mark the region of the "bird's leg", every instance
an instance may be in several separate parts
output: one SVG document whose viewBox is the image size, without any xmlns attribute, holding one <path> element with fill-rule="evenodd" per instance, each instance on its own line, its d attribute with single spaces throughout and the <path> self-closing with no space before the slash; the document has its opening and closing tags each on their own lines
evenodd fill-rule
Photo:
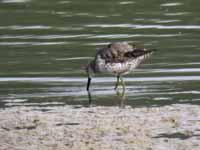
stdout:
<svg viewBox="0 0 200 150">
<path fill-rule="evenodd" d="M 120 75 L 119 79 L 120 78 L 123 90 L 122 95 L 123 96 L 125 96 L 125 83 L 122 77 Z"/>
<path fill-rule="evenodd" d="M 115 88 L 113 89 L 117 90 L 119 84 L 119 80 L 120 76 L 118 74 L 117 76 L 117 82 L 116 80 Z"/>
</svg>

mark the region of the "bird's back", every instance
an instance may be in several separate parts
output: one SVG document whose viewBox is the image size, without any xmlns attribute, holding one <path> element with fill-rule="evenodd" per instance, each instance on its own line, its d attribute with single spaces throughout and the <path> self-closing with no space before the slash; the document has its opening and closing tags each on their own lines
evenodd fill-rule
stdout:
<svg viewBox="0 0 200 150">
<path fill-rule="evenodd" d="M 114 63 L 121 62 L 125 61 L 126 58 L 124 57 L 127 52 L 129 52 L 133 51 L 133 46 L 128 44 L 127 42 L 114 42 L 116 43 L 112 43 L 103 48 L 98 51 L 96 57 L 99 56 L 103 59 L 108 63 L 112 62 Z"/>
<path fill-rule="evenodd" d="M 99 72 L 115 74 L 125 74 L 130 72 L 134 70 L 146 57 L 147 56 L 148 56 L 153 52 L 150 50 L 136 48 L 126 42 L 114 42 L 116 43 L 112 43 L 103 48 L 98 51 L 96 55 L 94 64 L 95 68 L 95 72 Z"/>
</svg>

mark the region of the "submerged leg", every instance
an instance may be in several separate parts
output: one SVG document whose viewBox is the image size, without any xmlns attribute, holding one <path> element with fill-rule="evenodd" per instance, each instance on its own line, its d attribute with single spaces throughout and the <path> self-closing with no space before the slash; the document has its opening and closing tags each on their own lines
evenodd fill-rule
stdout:
<svg viewBox="0 0 200 150">
<path fill-rule="evenodd" d="M 91 77 L 88 77 L 87 88 L 86 87 L 87 91 L 89 91 L 89 89 L 91 81 Z"/>
<path fill-rule="evenodd" d="M 124 96 L 125 92 L 125 83 L 122 77 L 120 75 L 119 79 L 120 78 L 123 90 L 122 92 L 122 96 Z"/>
<path fill-rule="evenodd" d="M 117 90 L 119 84 L 119 80 L 120 76 L 118 74 L 117 76 L 117 82 L 116 80 L 115 88 L 113 89 Z"/>
</svg>

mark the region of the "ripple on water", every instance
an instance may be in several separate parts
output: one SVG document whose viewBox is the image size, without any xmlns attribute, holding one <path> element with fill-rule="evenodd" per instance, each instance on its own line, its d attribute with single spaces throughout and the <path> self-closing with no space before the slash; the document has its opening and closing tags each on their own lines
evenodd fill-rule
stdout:
<svg viewBox="0 0 200 150">
<path fill-rule="evenodd" d="M 32 1 L 30 0 L 1 0 L 0 2 L 5 3 L 24 3 Z"/>
<path fill-rule="evenodd" d="M 2 102 L 11 103 L 17 103 L 26 102 L 28 100 L 26 99 L 19 99 L 16 98 L 12 99 L 7 99 L 1 100 Z"/>
<path fill-rule="evenodd" d="M 30 26 L 16 25 L 12 25 L 10 26 L 0 26 L 0 29 L 4 29 L 5 31 L 5 29 L 10 30 L 27 30 L 28 28 L 28 30 L 43 29 L 49 29 L 53 28 L 50 26 L 38 25 Z"/>
<path fill-rule="evenodd" d="M 178 6 L 183 5 L 183 3 L 177 2 L 174 2 L 170 3 L 164 3 L 159 6 L 167 7 Z"/>
<path fill-rule="evenodd" d="M 164 13 L 165 16 L 180 16 L 192 14 L 188 12 L 177 12 L 175 13 Z"/>
<path fill-rule="evenodd" d="M 119 28 L 129 28 L 144 29 L 154 28 L 157 29 L 200 29 L 200 26 L 198 25 L 168 25 L 170 26 L 164 25 L 151 25 L 135 24 L 87 24 L 89 25 L 85 25 L 85 27 L 93 27 L 108 28 L 118 27 Z"/>
<path fill-rule="evenodd" d="M 145 72 L 148 73 L 189 73 L 200 72 L 200 68 L 184 68 L 180 69 L 148 69 L 150 70 L 146 69 L 145 68 Z"/>
<path fill-rule="evenodd" d="M 98 34 L 100 35 L 95 35 L 88 37 L 88 39 L 103 38 L 109 39 L 113 39 L 117 38 L 117 39 L 121 38 L 125 38 L 138 37 L 171 37 L 180 36 L 180 34 L 103 34 L 105 35 Z"/>
<path fill-rule="evenodd" d="M 0 77 L 0 82 L 12 82 L 10 81 L 19 82 L 51 82 L 77 82 L 84 83 L 86 82 L 86 78 L 80 77 Z M 200 76 L 162 76 L 158 77 L 125 77 L 124 79 L 129 82 L 146 81 L 150 81 L 148 82 L 155 81 L 200 81 Z M 116 78 L 112 77 L 94 77 L 93 80 L 93 82 L 99 83 L 103 83 L 108 82 L 108 83 L 113 82 L 115 82 Z"/>
<path fill-rule="evenodd" d="M 62 41 L 64 42 L 0 42 L 0 45 L 5 46 L 9 46 L 24 45 L 30 45 L 35 46 L 50 45 L 62 45 L 68 43 L 66 42 Z"/>
<path fill-rule="evenodd" d="M 17 86 L 16 92 L 18 90 L 22 91 L 15 94 L 9 94 L 6 98 L 6 96 L 3 97 L 4 101 L 3 100 L 4 105 L 9 107 L 25 105 L 26 106 L 49 106 L 64 105 L 72 102 L 77 103 L 88 102 L 88 94 L 85 88 L 87 80 L 87 78 L 79 77 L 31 77 L 19 77 L 11 78 L 0 77 L 0 84 L 7 84 L 11 86 L 14 85 L 25 85 L 22 90 L 21 86 Z M 190 95 L 192 94 L 197 99 L 200 92 L 199 90 L 191 89 L 181 89 L 178 84 L 174 86 L 175 83 L 179 83 L 185 81 L 200 81 L 200 76 L 167 76 L 163 77 L 161 76 L 159 77 L 127 77 L 123 79 L 127 82 L 126 91 L 126 95 L 130 101 L 137 101 L 150 100 L 155 100 L 156 102 L 150 102 L 159 104 L 163 101 L 162 103 L 171 103 L 172 99 L 174 102 L 174 97 L 178 97 L 185 94 Z M 111 98 L 111 102 L 116 103 L 116 92 L 113 88 L 116 78 L 112 77 L 95 77 L 92 81 L 91 95 L 95 97 L 95 101 L 105 96 Z M 186 100 L 185 98 L 181 98 L 182 101 Z M 30 88 L 33 83 L 34 87 Z M 121 91 L 121 87 L 119 87 L 119 91 Z"/>
<path fill-rule="evenodd" d="M 65 58 L 56 58 L 55 60 L 61 61 L 66 60 L 86 60 L 94 58 L 92 57 L 72 57 L 68 58 L 69 57 Z"/>
<path fill-rule="evenodd" d="M 72 35 L 69 35 L 69 34 L 67 35 L 2 35 L 1 34 L 0 39 L 42 39 L 46 40 L 51 39 L 65 39 L 69 38 L 72 39 L 70 38 L 88 37 L 92 35 L 90 34 L 80 34 L 74 35 L 76 34 Z"/>
<path fill-rule="evenodd" d="M 130 1 L 122 1 L 118 3 L 121 5 L 127 5 L 134 4 L 136 2 Z"/>
</svg>

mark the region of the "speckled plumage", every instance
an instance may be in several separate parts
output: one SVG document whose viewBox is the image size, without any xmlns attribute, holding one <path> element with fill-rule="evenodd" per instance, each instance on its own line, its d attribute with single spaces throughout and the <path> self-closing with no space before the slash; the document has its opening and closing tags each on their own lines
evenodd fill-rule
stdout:
<svg viewBox="0 0 200 150">
<path fill-rule="evenodd" d="M 118 74 L 123 75 L 121 74 L 126 74 L 132 71 L 148 56 L 152 53 L 152 50 L 140 49 L 134 47 L 126 42 L 117 42 L 108 45 L 99 50 L 96 55 L 94 60 L 89 64 L 90 70 L 95 73 L 106 73 L 118 75 Z"/>
<path fill-rule="evenodd" d="M 87 90 L 89 90 L 89 88 L 91 80 L 91 73 L 104 73 L 113 74 L 117 76 L 117 80 L 115 88 L 116 90 L 120 79 L 122 83 L 124 91 L 125 91 L 125 84 L 121 76 L 125 74 L 127 74 L 131 72 L 146 58 L 151 55 L 154 50 L 150 50 L 138 48 L 134 47 L 126 42 L 116 42 L 108 45 L 98 50 L 94 59 L 90 62 L 86 68 L 86 70 L 88 74 L 88 79 Z"/>
</svg>

